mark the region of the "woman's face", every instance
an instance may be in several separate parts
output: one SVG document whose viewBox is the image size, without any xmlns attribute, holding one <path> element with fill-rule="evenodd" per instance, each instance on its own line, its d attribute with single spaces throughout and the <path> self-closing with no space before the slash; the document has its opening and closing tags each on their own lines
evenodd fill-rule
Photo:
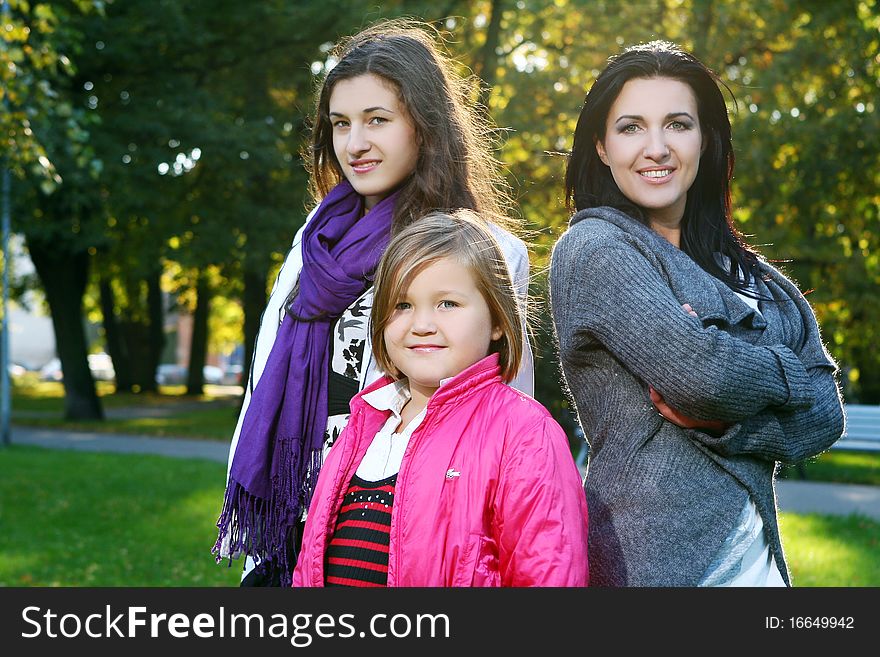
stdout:
<svg viewBox="0 0 880 657">
<path fill-rule="evenodd" d="M 366 74 L 340 81 L 335 84 L 329 100 L 329 116 L 332 126 L 334 152 L 345 177 L 359 194 L 365 197 L 365 205 L 368 210 L 388 195 L 410 175 L 415 168 L 418 156 L 418 147 L 414 125 L 398 99 L 396 91 L 390 83 L 373 74 Z"/>
<path fill-rule="evenodd" d="M 614 181 L 629 200 L 644 209 L 651 224 L 677 228 L 684 213 L 688 191 L 696 178 L 703 144 L 697 109 L 697 100 L 690 86 L 680 81 L 662 78 L 634 79 L 627 81 L 610 109 L 606 123 L 604 138 L 595 144 L 599 157 L 610 169 Z"/>
</svg>

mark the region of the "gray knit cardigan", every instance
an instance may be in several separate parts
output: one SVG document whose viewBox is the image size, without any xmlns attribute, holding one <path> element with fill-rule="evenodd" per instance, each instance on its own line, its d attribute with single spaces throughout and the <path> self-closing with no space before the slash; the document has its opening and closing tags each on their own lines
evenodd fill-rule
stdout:
<svg viewBox="0 0 880 657">
<path fill-rule="evenodd" d="M 550 295 L 563 372 L 592 451 L 585 483 L 590 518 L 589 552 L 591 584 L 603 586 L 693 586 L 698 583 L 736 522 L 750 494 L 764 522 L 765 534 L 784 579 L 791 585 L 778 530 L 774 484 L 776 462 L 793 463 L 825 450 L 842 435 L 844 422 L 835 364 L 823 345 L 814 313 L 794 284 L 766 262 L 760 262 L 760 313 L 755 312 L 723 282 L 705 272 L 690 257 L 644 225 L 613 208 L 602 207 L 578 212 L 552 252 Z M 725 421 L 731 425 L 721 437 L 678 427 L 660 416 L 649 399 L 648 385 L 653 386 L 672 407 L 692 417 Z M 699 318 L 686 314 L 681 305 L 689 303 Z"/>
</svg>

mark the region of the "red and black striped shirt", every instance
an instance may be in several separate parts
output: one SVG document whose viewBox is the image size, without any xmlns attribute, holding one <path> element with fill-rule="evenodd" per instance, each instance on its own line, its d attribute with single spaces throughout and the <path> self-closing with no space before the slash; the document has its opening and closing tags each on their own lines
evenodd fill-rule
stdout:
<svg viewBox="0 0 880 657">
<path fill-rule="evenodd" d="M 382 587 L 387 586 L 388 561 L 391 515 L 397 474 L 373 483 L 354 475 L 345 494 L 334 532 L 325 556 L 325 586 Z"/>
</svg>

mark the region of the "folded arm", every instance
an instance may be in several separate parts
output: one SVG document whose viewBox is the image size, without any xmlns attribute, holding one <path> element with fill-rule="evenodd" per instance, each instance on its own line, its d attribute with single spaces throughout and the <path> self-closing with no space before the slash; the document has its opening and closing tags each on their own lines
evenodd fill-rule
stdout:
<svg viewBox="0 0 880 657">
<path fill-rule="evenodd" d="M 813 403 L 813 391 L 809 376 L 797 356 L 785 346 L 757 346 L 736 338 L 714 326 L 704 327 L 698 319 L 688 316 L 655 265 L 640 251 L 622 242 L 585 250 L 577 240 L 568 241 L 564 235 L 554 250 L 551 271 L 551 284 L 554 317 L 563 355 L 598 342 L 639 378 L 653 386 L 672 407 L 696 419 L 737 422 L 753 416 L 768 408 L 793 410 L 807 408 Z"/>
<path fill-rule="evenodd" d="M 775 270 L 770 275 L 795 304 L 803 324 L 804 336 L 795 353 L 805 363 L 814 400 L 814 404 L 802 409 L 768 409 L 754 416 L 729 426 L 718 436 L 705 431 L 691 431 L 691 437 L 725 455 L 745 454 L 786 463 L 795 463 L 824 451 L 840 438 L 844 430 L 844 416 L 842 399 L 836 376 L 836 365 L 822 343 L 819 327 L 814 314 L 807 301 L 796 287 Z"/>
</svg>

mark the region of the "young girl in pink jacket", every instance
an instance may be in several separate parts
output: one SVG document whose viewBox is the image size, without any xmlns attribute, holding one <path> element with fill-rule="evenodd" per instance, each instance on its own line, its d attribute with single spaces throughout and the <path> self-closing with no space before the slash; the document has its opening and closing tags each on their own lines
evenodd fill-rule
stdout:
<svg viewBox="0 0 880 657">
<path fill-rule="evenodd" d="M 323 465 L 309 511 L 300 556 L 293 577 L 293 586 L 584 586 L 588 583 L 586 501 L 564 431 L 538 401 L 506 385 L 518 372 L 523 348 L 522 314 L 501 249 L 484 222 L 467 210 L 452 214 L 434 213 L 403 229 L 389 244 L 376 273 L 371 335 L 375 358 L 386 375 L 352 399 L 350 421 Z"/>
</svg>

